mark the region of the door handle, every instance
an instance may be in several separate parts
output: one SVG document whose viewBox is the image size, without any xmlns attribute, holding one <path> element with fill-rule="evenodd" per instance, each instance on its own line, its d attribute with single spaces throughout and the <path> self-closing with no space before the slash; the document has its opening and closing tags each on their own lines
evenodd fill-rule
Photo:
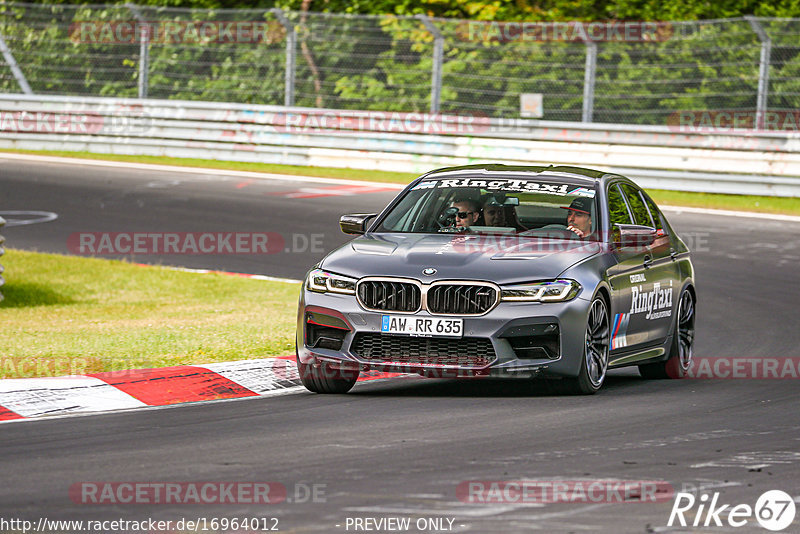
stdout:
<svg viewBox="0 0 800 534">
<path fill-rule="evenodd" d="M 652 265 L 653 261 L 651 256 L 647 255 L 644 258 L 643 264 L 645 268 L 649 268 Z"/>
<path fill-rule="evenodd" d="M 670 256 L 673 261 L 675 261 L 677 257 L 678 254 L 676 250 L 674 249 L 670 249 Z"/>
</svg>

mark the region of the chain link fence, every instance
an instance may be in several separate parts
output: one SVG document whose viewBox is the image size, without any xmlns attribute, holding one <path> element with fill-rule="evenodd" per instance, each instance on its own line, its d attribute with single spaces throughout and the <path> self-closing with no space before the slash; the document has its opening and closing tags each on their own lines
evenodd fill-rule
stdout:
<svg viewBox="0 0 800 534">
<path fill-rule="evenodd" d="M 58 5 L 0 2 L 0 92 L 153 98 L 251 103 L 342 109 L 479 114 L 497 118 L 535 117 L 547 120 L 662 125 L 684 120 L 735 120 L 738 112 L 744 128 L 765 121 L 769 129 L 796 129 L 800 101 L 800 19 L 749 18 L 687 22 L 567 23 L 498 23 L 413 17 L 345 15 L 268 10 L 182 9 L 129 5 Z"/>
</svg>

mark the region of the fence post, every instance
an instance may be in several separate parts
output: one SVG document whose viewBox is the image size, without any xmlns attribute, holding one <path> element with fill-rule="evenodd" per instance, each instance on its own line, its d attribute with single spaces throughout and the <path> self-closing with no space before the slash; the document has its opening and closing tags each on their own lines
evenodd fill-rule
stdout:
<svg viewBox="0 0 800 534">
<path fill-rule="evenodd" d="M 442 70 L 443 60 L 444 38 L 441 32 L 425 14 L 418 14 L 417 17 L 423 23 L 425 27 L 434 37 L 433 63 L 432 70 L 430 113 L 439 113 L 440 109 L 442 82 Z"/>
<path fill-rule="evenodd" d="M 585 40 L 586 50 L 586 54 L 583 97 L 582 118 L 582 122 L 587 123 L 591 123 L 593 119 L 594 98 L 596 73 L 597 44 L 590 40 Z"/>
<path fill-rule="evenodd" d="M 764 129 L 769 87 L 769 68 L 771 52 L 771 40 L 766 32 L 754 16 L 747 15 L 745 18 L 749 23 L 761 42 L 758 88 L 755 125 L 757 129 Z"/>
<path fill-rule="evenodd" d="M 285 15 L 281 9 L 277 8 L 272 8 L 268 11 L 273 13 L 286 31 L 286 52 L 285 75 L 285 94 L 284 105 L 288 107 L 294 106 L 295 102 L 295 85 L 296 57 L 296 34 L 294 26 Z"/>
<path fill-rule="evenodd" d="M 150 29 L 149 25 L 142 15 L 137 6 L 133 4 L 127 3 L 124 5 L 128 8 L 139 23 L 140 58 L 139 63 L 138 92 L 138 98 L 142 99 L 146 99 L 148 95 L 149 55 L 149 47 Z"/>
<path fill-rule="evenodd" d="M 16 79 L 21 89 L 24 94 L 32 95 L 33 93 L 29 84 L 26 78 L 19 67 L 10 49 L 7 45 L 2 33 L 0 33 L 0 52 L 1 52 L 12 73 Z"/>
<path fill-rule="evenodd" d="M 3 247 L 5 239 L 1 234 L 0 237 L 0 256 L 4 255 L 4 247 Z M 4 269 L 2 265 L 0 265 L 0 287 L 2 287 L 5 282 L 2 276 Z M 0 216 L 0 230 L 5 224 L 5 220 Z M 4 300 L 3 299 L 2 293 L 0 293 L 0 301 Z"/>
</svg>

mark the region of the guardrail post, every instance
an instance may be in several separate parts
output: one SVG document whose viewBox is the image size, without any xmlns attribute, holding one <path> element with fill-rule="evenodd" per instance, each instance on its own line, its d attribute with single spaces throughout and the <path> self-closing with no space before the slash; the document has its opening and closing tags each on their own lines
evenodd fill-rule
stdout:
<svg viewBox="0 0 800 534">
<path fill-rule="evenodd" d="M 5 238 L 0 234 L 0 258 L 4 253 L 4 244 Z M 2 265 L 0 265 L 0 287 L 2 287 L 5 282 L 2 276 L 4 269 Z M 0 216 L 0 230 L 5 224 L 5 220 Z M 4 298 L 1 292 L 0 294 L 0 301 Z"/>
<path fill-rule="evenodd" d="M 755 125 L 757 129 L 764 129 L 769 85 L 769 68 L 771 53 L 771 40 L 765 30 L 754 16 L 747 15 L 745 18 L 749 23 L 761 42 L 761 47 L 759 67 L 759 75 Z"/>
<path fill-rule="evenodd" d="M 582 112 L 582 122 L 587 123 L 591 123 L 593 119 L 594 96 L 595 90 L 597 45 L 594 41 L 585 40 L 586 50 L 586 55 L 584 79 L 583 101 Z"/>
<path fill-rule="evenodd" d="M 441 32 L 425 14 L 418 14 L 417 17 L 434 38 L 433 60 L 432 71 L 431 92 L 430 113 L 439 113 L 440 109 L 442 82 L 442 73 L 444 42 L 444 38 Z"/>
<path fill-rule="evenodd" d="M 139 66 L 138 89 L 138 98 L 143 99 L 147 98 L 148 92 L 149 56 L 149 51 L 150 29 L 149 25 L 142 15 L 137 6 L 133 4 L 127 3 L 124 5 L 128 8 L 139 23 L 139 35 L 140 51 Z"/>
<path fill-rule="evenodd" d="M 272 8 L 268 11 L 273 13 L 287 32 L 286 37 L 285 89 L 285 94 L 284 105 L 288 107 L 294 106 L 295 102 L 296 42 L 297 40 L 294 26 L 285 15 L 281 9 L 277 8 Z"/>
<path fill-rule="evenodd" d="M 0 51 L 2 54 L 12 73 L 16 79 L 21 89 L 24 94 L 32 95 L 33 93 L 29 84 L 26 78 L 19 67 L 1 32 L 0 34 Z"/>
</svg>

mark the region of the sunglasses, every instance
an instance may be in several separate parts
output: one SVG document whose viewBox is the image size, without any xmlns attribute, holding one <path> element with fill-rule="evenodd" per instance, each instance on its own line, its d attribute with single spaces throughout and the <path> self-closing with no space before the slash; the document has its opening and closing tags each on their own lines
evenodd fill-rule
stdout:
<svg viewBox="0 0 800 534">
<path fill-rule="evenodd" d="M 474 211 L 471 211 L 467 212 L 460 212 L 456 213 L 456 216 L 460 219 L 464 219 L 468 217 L 471 214 L 475 213 Z"/>
</svg>

